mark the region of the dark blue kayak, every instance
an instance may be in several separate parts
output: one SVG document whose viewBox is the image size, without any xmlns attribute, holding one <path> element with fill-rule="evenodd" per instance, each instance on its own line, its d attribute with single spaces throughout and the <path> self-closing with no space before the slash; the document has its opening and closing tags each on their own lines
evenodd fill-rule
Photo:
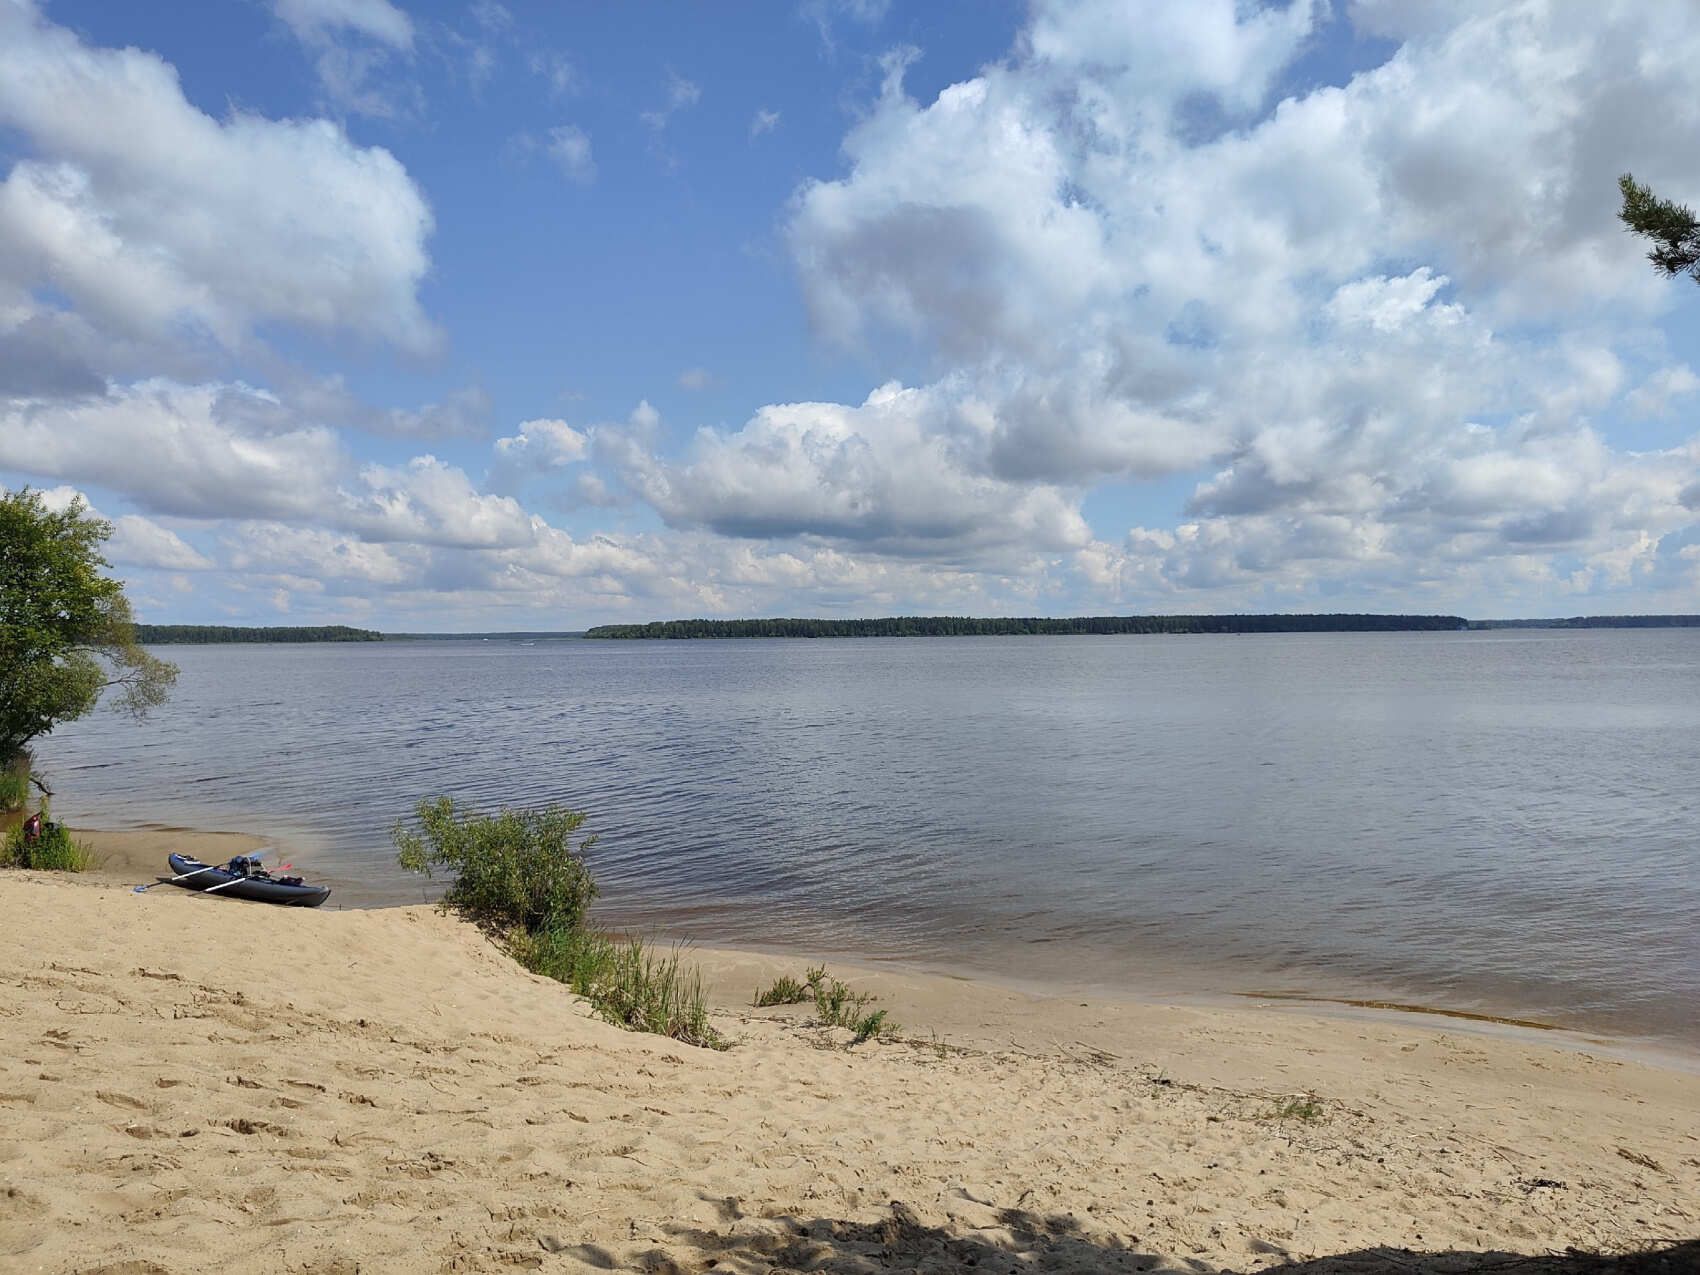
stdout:
<svg viewBox="0 0 1700 1275">
<path fill-rule="evenodd" d="M 261 873 L 245 875 L 222 867 L 208 865 L 194 858 L 173 853 L 168 856 L 173 875 L 184 879 L 159 878 L 159 882 L 173 884 L 189 890 L 203 891 L 218 887 L 218 894 L 243 899 L 286 906 L 316 907 L 324 903 L 331 892 L 329 887 L 305 885 L 298 878 L 275 879 Z"/>
</svg>

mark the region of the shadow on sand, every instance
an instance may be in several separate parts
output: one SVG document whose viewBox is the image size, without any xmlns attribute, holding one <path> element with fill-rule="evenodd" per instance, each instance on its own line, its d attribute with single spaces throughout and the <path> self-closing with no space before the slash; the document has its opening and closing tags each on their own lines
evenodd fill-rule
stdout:
<svg viewBox="0 0 1700 1275">
<path fill-rule="evenodd" d="M 1700 1275 L 1700 1238 L 1625 1254 L 1568 1253 L 1536 1256 L 1497 1252 L 1431 1252 L 1379 1247 L 1310 1259 L 1220 1266 L 1205 1261 L 1150 1251 L 1114 1239 L 1088 1236 L 1073 1216 L 1042 1216 L 1018 1210 L 998 1211 L 997 1226 L 965 1234 L 921 1222 L 906 1205 L 894 1201 L 887 1219 L 873 1224 L 830 1219 L 750 1219 L 743 1225 L 735 1201 L 721 1205 L 726 1228 L 675 1227 L 667 1247 L 620 1257 L 594 1246 L 573 1246 L 575 1257 L 606 1269 L 640 1269 L 661 1273 L 711 1270 L 733 1275 L 799 1270 L 857 1275 L 873 1272 L 985 1273 L 1192 1272 L 1201 1275 L 1255 1270 L 1260 1275 L 1539 1275 Z"/>
</svg>

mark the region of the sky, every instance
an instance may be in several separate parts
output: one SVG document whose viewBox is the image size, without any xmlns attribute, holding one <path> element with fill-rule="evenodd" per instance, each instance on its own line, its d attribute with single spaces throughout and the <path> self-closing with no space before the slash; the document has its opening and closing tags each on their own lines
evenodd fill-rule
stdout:
<svg viewBox="0 0 1700 1275">
<path fill-rule="evenodd" d="M 1658 276 L 1614 215 L 1625 170 L 1669 197 L 1700 205 L 1700 8 L 1685 0 L 1285 0 L 926 0 L 795 0 L 755 5 L 387 0 L 188 0 L 172 5 L 0 0 L 0 485 L 84 500 L 115 527 L 107 554 L 144 620 L 163 623 L 328 624 L 439 631 L 546 629 L 697 616 L 1385 611 L 1493 617 L 1700 611 L 1700 288 Z"/>
</svg>

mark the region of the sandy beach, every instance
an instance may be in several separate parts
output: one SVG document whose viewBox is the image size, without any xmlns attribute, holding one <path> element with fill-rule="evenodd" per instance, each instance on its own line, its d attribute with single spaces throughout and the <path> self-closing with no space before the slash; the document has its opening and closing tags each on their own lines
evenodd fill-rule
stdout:
<svg viewBox="0 0 1700 1275">
<path fill-rule="evenodd" d="M 559 985 L 526 973 L 469 927 L 427 907 L 301 913 L 128 885 L 151 878 L 167 844 L 218 857 L 257 843 L 251 839 L 149 831 L 96 837 L 106 872 L 78 878 L 0 871 L 0 1270 L 24 1272 L 683 1271 L 1160 1271 L 1640 1273 L 1700 1271 L 1700 1074 L 1589 1048 L 1432 1023 L 1324 1017 L 1288 1008 L 1171 1006 L 1085 1001 L 900 971 L 834 967 L 903 1025 L 900 1037 L 849 1047 L 849 1033 L 812 1027 L 805 1008 L 750 1009 L 756 985 L 804 963 L 751 953 L 697 951 L 733 1048 L 715 1053 L 611 1028 Z"/>
</svg>

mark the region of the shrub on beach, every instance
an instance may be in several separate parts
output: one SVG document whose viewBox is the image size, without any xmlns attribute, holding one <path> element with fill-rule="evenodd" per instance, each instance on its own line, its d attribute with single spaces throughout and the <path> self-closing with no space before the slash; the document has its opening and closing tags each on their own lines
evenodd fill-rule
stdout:
<svg viewBox="0 0 1700 1275">
<path fill-rule="evenodd" d="M 39 835 L 32 839 L 27 837 L 23 826 L 16 827 L 8 833 L 0 853 L 0 865 L 39 870 L 82 872 L 93 866 L 93 853 L 87 844 L 76 841 L 62 824 L 44 824 Z"/>
<path fill-rule="evenodd" d="M 392 833 L 401 867 L 429 876 L 441 868 L 455 875 L 439 906 L 499 932 L 517 929 L 529 934 L 552 929 L 573 929 L 582 926 L 597 889 L 582 854 L 596 841 L 594 835 L 572 842 L 587 816 L 555 805 L 537 811 L 503 810 L 495 815 L 457 814 L 451 798 L 421 801 L 416 808 L 417 828 L 409 828 L 398 821 Z"/>
<path fill-rule="evenodd" d="M 601 1017 L 623 1028 L 660 1034 L 694 1045 L 723 1049 L 726 1044 L 710 1024 L 700 973 L 684 965 L 677 950 L 663 957 L 636 937 L 615 938 L 590 929 L 587 912 L 598 890 L 583 856 L 596 839 L 592 835 L 573 842 L 587 816 L 554 805 L 541 811 L 504 810 L 495 816 L 457 813 L 451 798 L 420 801 L 416 809 L 417 827 L 397 823 L 393 835 L 401 866 L 428 876 L 440 868 L 455 874 L 439 905 L 501 936 L 511 954 L 526 968 L 561 982 L 590 1001 Z"/>
</svg>

